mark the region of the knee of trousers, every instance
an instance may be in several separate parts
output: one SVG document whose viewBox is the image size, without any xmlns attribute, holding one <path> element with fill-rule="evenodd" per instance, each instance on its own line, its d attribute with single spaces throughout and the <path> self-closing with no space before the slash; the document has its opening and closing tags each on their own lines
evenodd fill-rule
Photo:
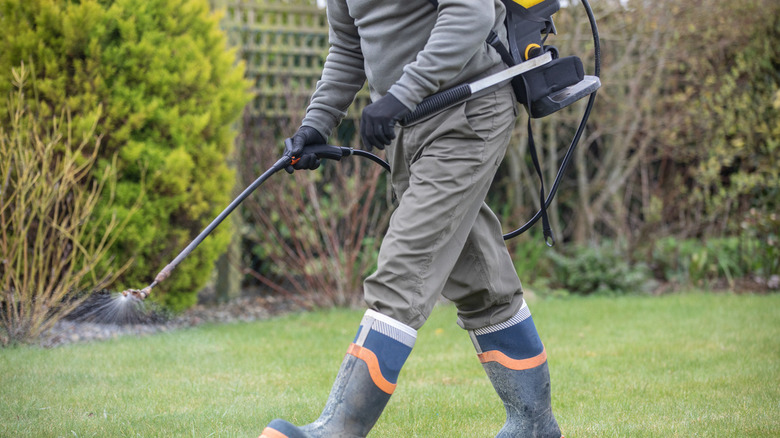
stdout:
<svg viewBox="0 0 780 438">
<path fill-rule="evenodd" d="M 420 305 L 423 300 L 419 291 L 419 285 L 409 278 L 403 277 L 384 270 L 378 270 L 364 280 L 364 300 L 368 307 L 394 321 L 415 330 L 421 328 L 427 319 L 428 314 Z"/>
</svg>

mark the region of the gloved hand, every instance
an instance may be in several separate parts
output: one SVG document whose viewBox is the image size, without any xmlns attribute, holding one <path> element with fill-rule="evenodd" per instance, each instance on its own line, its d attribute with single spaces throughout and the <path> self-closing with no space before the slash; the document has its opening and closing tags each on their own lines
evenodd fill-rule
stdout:
<svg viewBox="0 0 780 438">
<path fill-rule="evenodd" d="M 295 157 L 300 159 L 294 164 L 286 167 L 285 170 L 291 174 L 296 170 L 306 169 L 311 170 L 317 169 L 320 164 L 320 159 L 313 154 L 304 154 L 304 147 L 310 145 L 325 144 L 326 140 L 317 130 L 309 126 L 301 126 L 295 134 L 289 140 L 291 141 L 285 141 L 285 155 Z"/>
<path fill-rule="evenodd" d="M 402 119 L 410 110 L 394 96 L 389 93 L 381 98 L 365 107 L 362 113 L 360 131 L 363 144 L 369 151 L 374 147 L 380 149 L 384 149 L 395 137 L 395 132 L 394 127 L 396 122 Z"/>
</svg>

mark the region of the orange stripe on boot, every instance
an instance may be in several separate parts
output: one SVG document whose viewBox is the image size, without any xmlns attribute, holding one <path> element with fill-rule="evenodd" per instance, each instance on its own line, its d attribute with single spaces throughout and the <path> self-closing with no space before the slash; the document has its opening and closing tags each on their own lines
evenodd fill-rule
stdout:
<svg viewBox="0 0 780 438">
<path fill-rule="evenodd" d="M 368 367 L 369 375 L 376 386 L 384 392 L 391 395 L 394 391 L 397 385 L 385 379 L 381 372 L 378 359 L 374 352 L 368 349 L 352 343 L 349 347 L 346 353 L 364 361 Z"/>
<path fill-rule="evenodd" d="M 289 438 L 284 434 L 274 429 L 266 427 L 263 431 L 259 437 L 260 438 Z"/>
<path fill-rule="evenodd" d="M 546 350 L 544 349 L 539 355 L 526 359 L 513 359 L 507 356 L 503 353 L 497 350 L 488 351 L 478 354 L 479 359 L 481 363 L 496 362 L 507 368 L 514 370 L 527 370 L 542 365 L 547 359 Z"/>
</svg>

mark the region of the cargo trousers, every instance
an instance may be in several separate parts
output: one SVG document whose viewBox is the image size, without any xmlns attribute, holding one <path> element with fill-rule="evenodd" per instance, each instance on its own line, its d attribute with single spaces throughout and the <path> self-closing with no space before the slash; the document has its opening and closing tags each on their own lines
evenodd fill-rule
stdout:
<svg viewBox="0 0 780 438">
<path fill-rule="evenodd" d="M 485 95 L 457 105 L 417 123 L 396 129 L 397 138 L 387 147 L 387 158 L 391 165 L 391 181 L 398 203 L 379 251 L 377 270 L 364 281 L 364 295 L 368 307 L 417 329 L 423 325 L 441 295 L 455 303 L 458 311 L 458 322 L 461 327 L 472 330 L 503 322 L 515 315 L 522 304 L 522 287 L 503 239 L 499 219 L 485 202 L 487 192 L 506 151 L 518 110 L 511 86 L 507 85 Z"/>
</svg>

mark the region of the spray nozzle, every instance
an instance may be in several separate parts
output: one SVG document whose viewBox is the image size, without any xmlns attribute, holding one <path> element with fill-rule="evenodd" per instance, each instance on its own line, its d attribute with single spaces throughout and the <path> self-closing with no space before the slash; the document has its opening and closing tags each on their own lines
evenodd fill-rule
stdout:
<svg viewBox="0 0 780 438">
<path fill-rule="evenodd" d="M 148 295 L 144 290 L 133 289 L 129 289 L 122 292 L 123 297 L 128 297 L 139 300 L 140 301 L 144 300 Z"/>
<path fill-rule="evenodd" d="M 157 285 L 158 281 L 155 281 L 148 286 L 142 289 L 129 289 L 122 292 L 123 297 L 129 297 L 141 301 L 145 300 L 149 295 L 153 287 Z"/>
</svg>

